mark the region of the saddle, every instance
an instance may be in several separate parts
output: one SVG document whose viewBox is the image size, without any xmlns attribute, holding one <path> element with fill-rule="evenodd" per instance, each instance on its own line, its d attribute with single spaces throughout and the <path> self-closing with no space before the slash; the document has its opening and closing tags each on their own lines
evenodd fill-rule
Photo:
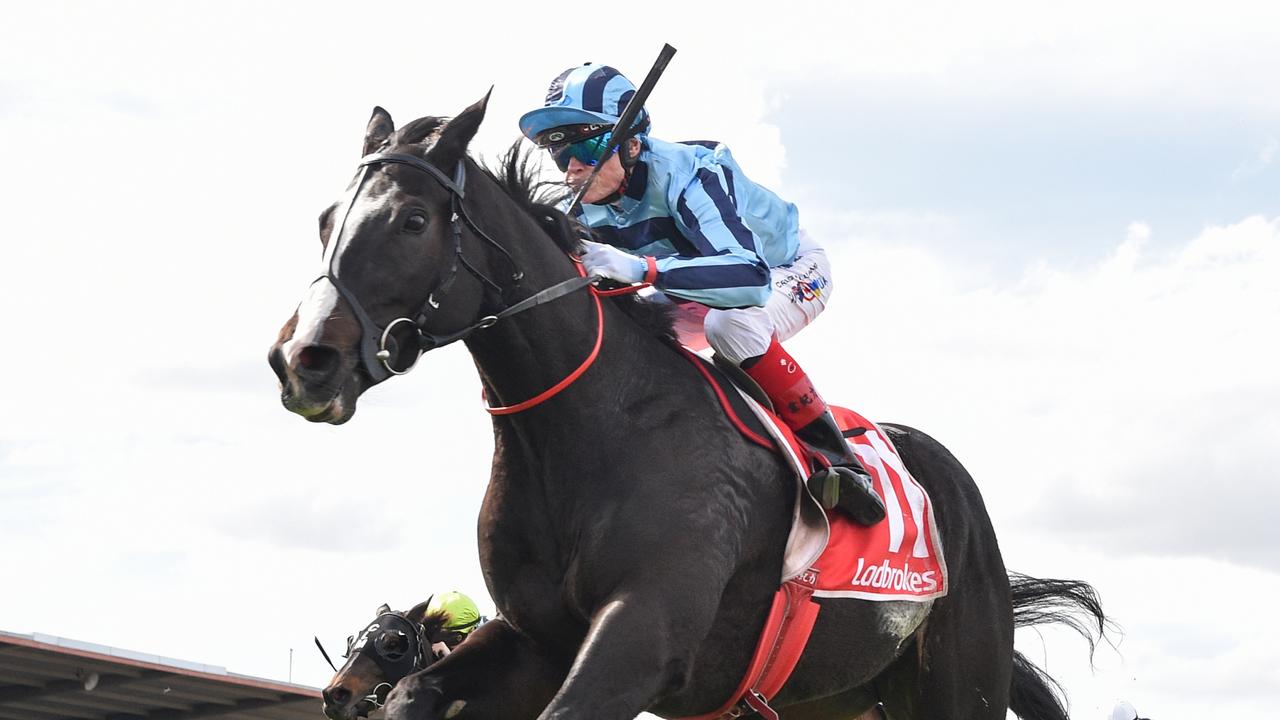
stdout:
<svg viewBox="0 0 1280 720">
<path fill-rule="evenodd" d="M 693 352 L 680 348 L 711 385 L 729 419 L 749 441 L 774 450 L 792 466 L 798 487 L 778 590 L 746 676 L 730 700 L 717 711 L 685 720 L 725 720 L 753 715 L 775 720 L 779 715 L 767 704 L 785 684 L 804 650 L 820 609 L 812 597 L 929 602 L 947 594 L 947 572 L 931 503 L 925 490 L 912 478 L 884 429 L 851 410 L 832 405 L 832 412 L 851 447 L 869 473 L 886 506 L 886 520 L 871 526 L 857 525 L 840 512 L 825 511 L 809 493 L 804 482 L 814 466 L 790 430 L 773 413 L 764 394 L 745 373 L 728 363 L 713 363 Z"/>
</svg>

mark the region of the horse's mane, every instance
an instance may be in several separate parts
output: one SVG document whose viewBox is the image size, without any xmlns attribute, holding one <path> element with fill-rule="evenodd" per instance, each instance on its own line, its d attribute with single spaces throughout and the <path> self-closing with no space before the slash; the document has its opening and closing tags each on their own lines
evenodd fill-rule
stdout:
<svg viewBox="0 0 1280 720">
<path fill-rule="evenodd" d="M 499 159 L 496 166 L 481 165 L 484 172 L 498 184 L 511 199 L 535 221 L 563 252 L 570 253 L 577 251 L 581 238 L 594 238 L 590 229 L 559 210 L 557 206 L 568 197 L 565 187 L 562 183 L 539 180 L 537 163 L 533 151 L 523 147 L 518 139 Z M 639 300 L 634 294 L 618 296 L 612 299 L 635 321 L 649 333 L 675 344 L 674 318 L 670 304 Z"/>
<path fill-rule="evenodd" d="M 421 622 L 423 632 L 429 643 L 441 641 L 441 636 L 450 617 L 447 611 L 443 609 L 428 612 L 423 618 Z"/>
</svg>

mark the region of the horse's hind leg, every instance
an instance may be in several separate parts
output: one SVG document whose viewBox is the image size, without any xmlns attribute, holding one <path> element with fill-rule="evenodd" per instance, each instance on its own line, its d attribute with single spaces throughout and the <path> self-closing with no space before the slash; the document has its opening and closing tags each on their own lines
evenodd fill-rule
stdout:
<svg viewBox="0 0 1280 720">
<path fill-rule="evenodd" d="M 1005 720 L 1012 674 L 1014 623 L 1009 583 L 993 528 L 974 482 L 958 461 L 940 444 L 923 433 L 899 426 L 891 429 L 891 435 L 908 468 L 929 493 L 934 507 L 949 571 L 949 593 L 936 601 L 923 627 L 917 631 L 914 645 L 874 681 L 892 720 Z"/>
<path fill-rule="evenodd" d="M 1007 605 L 1004 612 L 998 600 L 987 595 L 998 594 L 998 588 L 984 588 L 987 592 L 957 592 L 937 602 L 926 626 L 917 635 L 915 644 L 874 681 L 890 720 L 1002 720 L 1006 718 L 1012 670 L 1013 628 Z M 917 651 L 923 637 L 924 653 Z"/>
</svg>

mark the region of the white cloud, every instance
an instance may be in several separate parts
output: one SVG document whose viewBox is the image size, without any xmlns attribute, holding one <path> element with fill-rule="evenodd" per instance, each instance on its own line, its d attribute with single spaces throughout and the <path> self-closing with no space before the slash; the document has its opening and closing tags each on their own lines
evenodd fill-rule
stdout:
<svg viewBox="0 0 1280 720">
<path fill-rule="evenodd" d="M 1017 282 L 1001 282 L 918 249 L 930 239 L 909 233 L 930 224 L 899 222 L 897 238 L 865 233 L 863 218 L 855 215 L 845 223 L 829 215 L 817 227 L 832 249 L 838 282 L 833 306 L 819 323 L 790 344 L 827 394 L 876 418 L 920 427 L 947 445 L 973 474 L 991 511 L 1009 567 L 1032 574 L 1085 579 L 1101 588 L 1108 609 L 1128 630 L 1120 657 L 1102 649 L 1098 674 L 1090 674 L 1079 641 L 1049 633 L 1049 669 L 1065 681 L 1084 717 L 1100 717 L 1118 697 L 1128 696 L 1151 717 L 1197 717 L 1193 709 L 1246 708 L 1277 702 L 1270 670 L 1280 663 L 1271 634 L 1216 628 L 1206 607 L 1262 596 L 1278 581 L 1280 535 L 1270 517 L 1280 497 L 1275 480 L 1280 451 L 1280 337 L 1268 330 L 1280 316 L 1280 220 L 1253 216 L 1182 241 L 1164 239 L 1160 254 L 1148 250 L 1160 227 L 1135 221 L 1105 257 L 1086 267 L 1064 268 L 1040 262 Z M 1217 658 L 1213 694 L 1189 679 L 1210 657 Z M 1226 637 L 1212 653 L 1177 641 L 1196 633 Z"/>
<path fill-rule="evenodd" d="M 514 122 L 562 67 L 587 60 L 613 63 L 638 81 L 664 38 L 681 49 L 651 100 L 659 137 L 726 139 L 751 177 L 778 188 L 789 159 L 773 117 L 793 84 L 821 79 L 833 94 L 871 99 L 880 94 L 1014 109 L 1076 102 L 1082 112 L 1167 108 L 1171 128 L 1187 107 L 1237 117 L 1276 112 L 1280 46 L 1273 39 L 1277 8 L 1264 4 L 1077 3 L 1053 7 L 1015 3 L 763 7 L 724 5 L 712 37 L 696 22 L 663 25 L 667 37 L 613 31 L 532 39 L 526 14 L 441 5 L 431 15 L 431 41 L 352 41 L 366 11 L 342 3 L 295 9 L 229 1 L 175 5 L 27 5 L 0 29 L 0 129 L 9 212 L 0 275 L 6 392 L 0 420 L 0 534 L 3 572 L 40 588 L 4 597 L 0 629 L 56 633 L 283 678 L 289 647 L 298 648 L 294 678 L 319 685 L 330 673 L 307 649 L 313 632 L 332 642 L 354 630 L 380 601 L 403 608 L 448 585 L 483 597 L 473 523 L 487 473 L 490 434 L 471 364 L 460 347 L 429 356 L 415 373 L 369 393 L 356 420 L 340 429 L 308 425 L 279 408 L 264 352 L 316 270 L 316 215 L 348 182 L 369 108 L 382 103 L 402 123 L 421 114 L 452 114 L 498 84 L 475 148 L 491 157 L 515 138 Z M 833 396 L 876 418 L 911 423 L 944 441 L 979 479 L 1011 567 L 1095 581 L 1128 630 L 1122 658 L 1090 677 L 1078 645 L 1050 637 L 1049 661 L 1090 717 L 1122 695 L 1161 720 L 1229 705 L 1236 716 L 1273 709 L 1278 639 L 1257 617 L 1253 598 L 1275 595 L 1277 542 L 1269 521 L 1280 432 L 1275 323 L 1280 314 L 1280 258 L 1274 214 L 1207 228 L 1195 237 L 1170 237 L 1156 214 L 1117 229 L 1109 252 L 1084 265 L 1035 264 L 1014 281 L 960 252 L 933 254 L 924 239 L 962 244 L 964 217 L 827 208 L 799 197 L 806 223 L 834 254 L 840 284 L 832 310 L 792 348 Z M 1270 137 L 1248 161 L 1269 169 L 1280 149 Z M 420 17 L 419 5 L 388 6 L 377 17 Z M 196 617 L 179 635 L 156 617 Z M 689 8 L 658 3 L 645 11 L 666 18 Z"/>
<path fill-rule="evenodd" d="M 1246 159 L 1235 170 L 1230 177 L 1234 181 L 1239 181 L 1255 177 L 1263 173 L 1271 164 L 1280 150 L 1280 140 L 1273 136 L 1268 136 L 1264 141 L 1254 156 Z"/>
<path fill-rule="evenodd" d="M 1128 226 L 1126 233 L 1126 245 L 1134 244 L 1138 246 L 1135 251 L 1142 245 L 1151 239 L 1151 228 L 1147 223 L 1140 221 L 1135 221 Z"/>
<path fill-rule="evenodd" d="M 1096 1 L 1052 5 L 1001 0 L 959 5 L 941 2 L 914 3 L 910 6 L 858 3 L 824 6 L 819 13 L 789 12 L 772 18 L 767 29 L 775 38 L 803 38 L 805 50 L 796 53 L 787 42 L 764 43 L 751 53 L 780 80 L 813 74 L 815 65 L 822 66 L 822 76 L 852 79 L 852 89 L 910 96 L 932 95 L 976 102 L 1001 102 L 1071 98 L 1088 103 L 1142 103 L 1171 108 L 1193 104 L 1217 104 L 1273 113 L 1278 107 L 1274 94 L 1267 92 L 1268 78 L 1280 65 L 1280 51 L 1267 38 L 1278 17 L 1276 7 L 1239 0 L 1216 6 L 1211 13 L 1192 3 L 1172 4 L 1144 0 L 1119 4 Z M 831 82 L 832 87 L 850 88 L 850 84 Z"/>
<path fill-rule="evenodd" d="M 1280 147 L 1280 140 L 1274 137 L 1268 137 L 1262 148 L 1259 152 L 1258 159 L 1259 163 L 1264 166 L 1269 165 L 1275 158 Z"/>
<path fill-rule="evenodd" d="M 1030 412 L 1033 424 L 1019 423 L 1031 442 L 1025 449 L 1013 442 L 1002 461 L 1011 477 L 1037 467 L 1044 487 L 1073 476 L 1093 487 L 1113 486 L 1106 468 L 1084 467 L 1067 458 L 1046 467 L 1034 461 L 1067 444 L 1117 463 L 1137 441 L 1158 459 L 1170 455 L 1158 449 L 1193 429 L 1205 432 L 1222 415 L 1270 418 L 1267 396 L 1280 390 L 1275 372 L 1280 346 L 1273 334 L 1255 331 L 1280 314 L 1280 255 L 1277 222 L 1255 217 L 1227 227 L 1210 228 L 1165 256 L 1143 254 L 1150 230 L 1136 223 L 1112 254 L 1094 266 L 1071 271 L 1039 264 L 1015 284 L 999 284 L 979 275 L 971 278 L 915 247 L 908 236 L 889 246 L 854 238 L 834 249 L 839 277 L 836 306 L 821 325 L 826 336 L 857 324 L 857 335 L 884 338 L 873 355 L 855 360 L 857 366 L 886 376 L 887 384 L 847 381 L 876 406 L 878 417 L 911 419 L 907 412 L 917 409 L 970 428 L 977 419 L 984 434 Z M 1082 444 L 1098 434 L 1125 437 L 1124 448 L 1108 442 L 1098 449 Z M 840 237 L 838 227 L 822 228 L 824 238 Z M 931 400 L 941 396 L 952 401 L 940 408 Z"/>
</svg>

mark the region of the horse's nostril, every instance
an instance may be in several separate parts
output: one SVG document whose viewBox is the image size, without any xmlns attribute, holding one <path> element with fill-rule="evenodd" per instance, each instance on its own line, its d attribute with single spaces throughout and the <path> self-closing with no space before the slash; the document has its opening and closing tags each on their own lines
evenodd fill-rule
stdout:
<svg viewBox="0 0 1280 720">
<path fill-rule="evenodd" d="M 281 383 L 287 382 L 284 356 L 280 346 L 276 345 L 269 351 L 268 358 L 269 364 Z"/>
<path fill-rule="evenodd" d="M 313 375 L 327 375 L 331 373 L 337 368 L 340 356 L 337 350 L 323 345 L 310 345 L 301 349 L 297 356 L 297 363 L 300 371 Z"/>
<path fill-rule="evenodd" d="M 322 694 L 326 703 L 341 706 L 345 706 L 352 699 L 352 692 L 341 686 L 325 690 Z"/>
</svg>

